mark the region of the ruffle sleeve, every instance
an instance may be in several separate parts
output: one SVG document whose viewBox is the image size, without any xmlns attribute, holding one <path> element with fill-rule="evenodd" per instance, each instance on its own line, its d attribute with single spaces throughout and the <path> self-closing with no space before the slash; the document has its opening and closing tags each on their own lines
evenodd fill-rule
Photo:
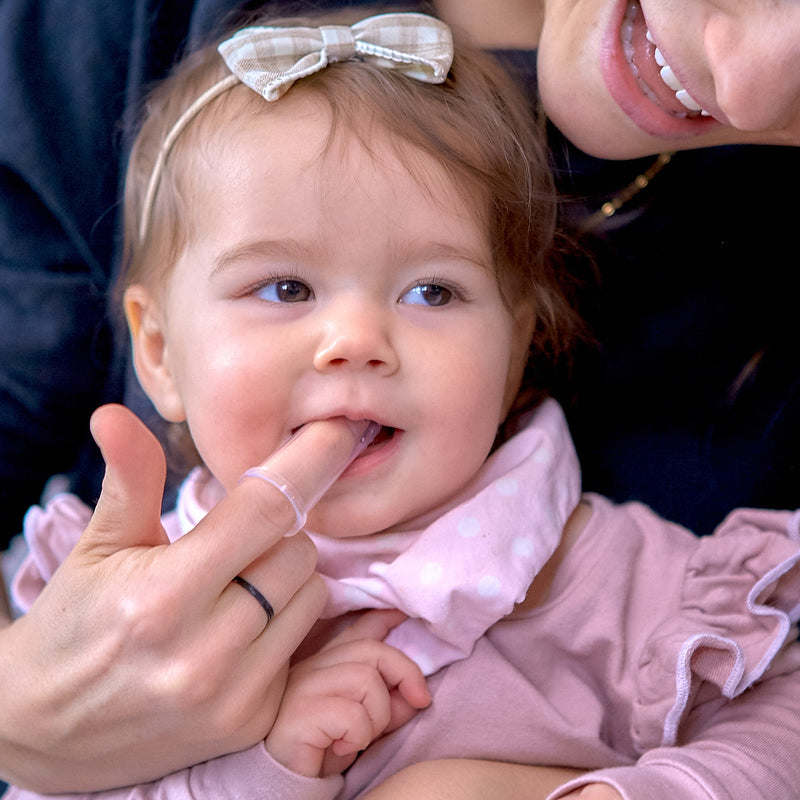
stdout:
<svg viewBox="0 0 800 800">
<path fill-rule="evenodd" d="M 220 757 L 171 774 L 155 782 L 95 793 L 56 795 L 61 800 L 203 800 L 310 800 L 334 800 L 342 788 L 343 780 L 340 775 L 332 775 L 325 778 L 311 778 L 291 772 L 272 758 L 261 743 L 248 749 Z M 11 786 L 3 800 L 49 800 L 47 796 Z"/>
<path fill-rule="evenodd" d="M 63 493 L 54 496 L 45 507 L 34 506 L 29 509 L 24 519 L 23 534 L 28 551 L 11 583 L 11 595 L 14 605 L 22 612 L 27 612 L 61 563 L 66 559 L 91 521 L 93 510 L 73 494 Z M 186 490 L 181 489 L 182 504 L 178 510 L 171 511 L 162 516 L 161 522 L 170 541 L 174 541 L 201 519 L 205 512 L 201 513 L 194 508 L 199 502 L 211 504 L 210 497 L 217 501 L 223 492 L 209 483 L 208 472 L 196 468 L 185 481 Z M 198 517 L 191 525 L 184 520 L 187 508 Z"/>
<path fill-rule="evenodd" d="M 679 607 L 674 615 L 657 626 L 642 649 L 639 666 L 639 689 L 634 710 L 634 740 L 640 753 L 681 743 L 681 724 L 701 687 L 712 683 L 726 699 L 736 698 L 761 679 L 780 651 L 797 636 L 795 625 L 800 615 L 800 513 L 753 510 L 738 510 L 730 515 L 713 536 L 701 538 L 687 566 Z"/>
<path fill-rule="evenodd" d="M 61 563 L 66 559 L 91 519 L 92 511 L 76 496 L 69 494 L 58 494 L 44 508 L 37 506 L 32 507 L 25 516 L 23 532 L 29 551 L 14 578 L 11 587 L 13 601 L 23 612 L 27 612 Z"/>
</svg>

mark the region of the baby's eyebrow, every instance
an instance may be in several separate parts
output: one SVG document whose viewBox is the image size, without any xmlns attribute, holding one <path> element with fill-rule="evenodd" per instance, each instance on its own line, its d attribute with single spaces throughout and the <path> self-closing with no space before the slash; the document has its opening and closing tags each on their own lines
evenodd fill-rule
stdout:
<svg viewBox="0 0 800 800">
<path fill-rule="evenodd" d="M 211 270 L 211 277 L 239 262 L 255 259 L 263 259 L 268 258 L 286 260 L 295 260 L 307 255 L 307 251 L 298 241 L 288 240 L 262 240 L 237 244 L 225 249 L 214 258 Z"/>
<path fill-rule="evenodd" d="M 225 249 L 213 259 L 210 275 L 212 277 L 239 263 L 254 260 L 278 260 L 286 262 L 305 262 L 320 256 L 324 251 L 324 247 L 305 243 L 294 239 L 283 239 L 242 242 Z M 404 263 L 409 265 L 440 261 L 459 262 L 477 267 L 488 272 L 494 272 L 494 266 L 489 254 L 463 244 L 455 244 L 437 241 L 392 242 L 389 246 L 389 259 L 397 263 Z"/>
<path fill-rule="evenodd" d="M 412 243 L 404 252 L 394 252 L 397 261 L 405 261 L 409 263 L 418 262 L 422 263 L 432 261 L 462 262 L 476 266 L 486 271 L 493 272 L 494 268 L 489 254 L 463 244 L 453 245 L 446 242 L 433 242 Z"/>
</svg>

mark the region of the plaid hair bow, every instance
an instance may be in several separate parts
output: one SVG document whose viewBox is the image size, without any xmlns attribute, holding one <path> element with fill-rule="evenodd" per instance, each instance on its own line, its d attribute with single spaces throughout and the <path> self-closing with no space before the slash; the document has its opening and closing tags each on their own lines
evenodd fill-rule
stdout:
<svg viewBox="0 0 800 800">
<path fill-rule="evenodd" d="M 413 78 L 427 83 L 442 83 L 446 79 L 453 57 L 452 35 L 447 25 L 430 16 L 414 13 L 388 13 L 367 18 L 353 25 L 326 25 L 319 27 L 253 27 L 242 29 L 217 48 L 230 70 L 239 80 L 270 101 L 277 100 L 297 80 L 321 70 L 331 63 L 349 60 L 368 60 L 386 68 L 399 70 Z"/>
</svg>

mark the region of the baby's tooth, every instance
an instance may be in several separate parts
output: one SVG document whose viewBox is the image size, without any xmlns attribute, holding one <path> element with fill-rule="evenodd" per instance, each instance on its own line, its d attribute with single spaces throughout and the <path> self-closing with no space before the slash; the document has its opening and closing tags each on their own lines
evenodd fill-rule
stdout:
<svg viewBox="0 0 800 800">
<path fill-rule="evenodd" d="M 667 65 L 660 70 L 660 74 L 662 79 L 673 91 L 677 91 L 683 88 L 670 67 Z"/>
<path fill-rule="evenodd" d="M 655 44 L 655 42 L 648 28 L 646 31 L 646 39 L 653 44 Z"/>
<path fill-rule="evenodd" d="M 655 60 L 659 67 L 663 67 L 667 65 L 666 60 L 660 50 L 660 49 L 656 48 L 654 54 Z"/>
</svg>

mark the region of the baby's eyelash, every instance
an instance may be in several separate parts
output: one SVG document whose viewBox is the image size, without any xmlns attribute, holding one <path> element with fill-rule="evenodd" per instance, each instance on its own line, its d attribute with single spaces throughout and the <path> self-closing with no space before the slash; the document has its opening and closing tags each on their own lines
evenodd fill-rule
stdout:
<svg viewBox="0 0 800 800">
<path fill-rule="evenodd" d="M 434 275 L 430 278 L 417 280 L 410 288 L 414 288 L 428 286 L 439 286 L 450 291 L 455 298 L 465 303 L 471 299 L 471 293 L 463 286 L 445 278 Z"/>
<path fill-rule="evenodd" d="M 284 281 L 286 282 L 293 281 L 305 283 L 296 271 L 292 270 L 271 273 L 264 277 L 259 279 L 242 290 L 242 296 L 254 294 L 268 286 Z"/>
</svg>

